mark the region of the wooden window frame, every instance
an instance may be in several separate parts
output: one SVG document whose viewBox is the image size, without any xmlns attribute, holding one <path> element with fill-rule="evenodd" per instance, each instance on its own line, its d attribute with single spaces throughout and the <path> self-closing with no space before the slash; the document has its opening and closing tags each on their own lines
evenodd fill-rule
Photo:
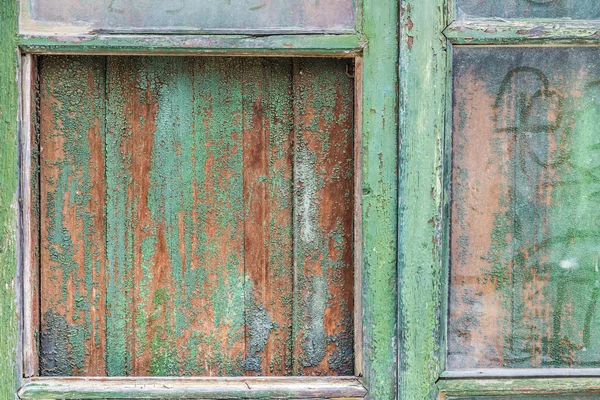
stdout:
<svg viewBox="0 0 600 400">
<path fill-rule="evenodd" d="M 600 369 L 487 369 L 463 371 L 446 371 L 446 343 L 448 310 L 449 262 L 449 215 L 451 196 L 452 74 L 452 51 L 454 46 L 600 46 L 600 21 L 574 21 L 562 19 L 486 19 L 458 20 L 454 0 L 402 0 L 400 23 L 400 90 L 399 245 L 399 370 L 398 399 L 459 398 L 478 396 L 561 395 L 583 395 L 600 393 Z"/>
<path fill-rule="evenodd" d="M 0 0 L 0 91 L 0 236 L 0 360 L 0 397 L 8 399 L 147 398 L 351 398 L 394 399 L 397 392 L 397 260 L 398 60 L 398 31 L 399 5 L 397 0 L 363 0 L 357 2 L 357 28 L 355 33 L 327 34 L 214 35 L 90 34 L 20 35 L 18 31 L 19 0 Z M 48 54 L 135 55 L 190 55 L 343 57 L 355 59 L 356 105 L 356 242 L 355 266 L 356 308 L 360 313 L 355 320 L 356 338 L 356 377 L 139 378 L 109 378 L 103 377 L 35 378 L 29 360 L 37 356 L 34 346 L 35 338 L 29 325 L 32 309 L 31 264 L 27 257 L 29 247 L 31 178 L 31 92 L 33 88 L 34 56 Z"/>
</svg>

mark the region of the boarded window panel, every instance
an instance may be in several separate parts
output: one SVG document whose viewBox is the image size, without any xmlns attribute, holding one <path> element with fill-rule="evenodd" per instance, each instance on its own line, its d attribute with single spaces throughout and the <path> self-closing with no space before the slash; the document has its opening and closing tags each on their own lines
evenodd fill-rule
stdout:
<svg viewBox="0 0 600 400">
<path fill-rule="evenodd" d="M 600 321 L 600 269 L 600 136 L 597 131 L 600 124 L 600 57 L 594 48 L 564 49 L 456 49 L 454 63 L 453 197 L 451 247 L 451 274 L 448 355 L 449 369 L 479 368 L 598 367 L 600 363 L 600 335 L 595 328 Z"/>
<path fill-rule="evenodd" d="M 557 18 L 580 19 L 596 19 L 600 18 L 600 4 L 595 0 L 508 0 L 500 2 L 489 0 L 457 0 L 457 7 L 458 17 L 462 19 L 471 17 L 508 18 Z"/>
<path fill-rule="evenodd" d="M 50 142 L 55 136 L 72 138 L 71 127 L 58 123 L 65 113 L 80 125 L 89 120 L 99 124 L 100 140 L 86 145 L 92 150 L 62 163 L 80 176 L 97 152 L 104 163 L 89 180 L 88 189 L 104 201 L 94 210 L 84 202 L 71 223 L 61 223 L 63 235 L 75 235 L 79 220 L 92 211 L 100 223 L 92 233 L 106 247 L 86 255 L 104 269 L 96 271 L 93 299 L 71 290 L 76 274 L 83 274 L 86 264 L 78 259 L 42 263 L 42 297 L 63 285 L 66 299 L 42 303 L 42 318 L 41 375 L 177 375 L 202 376 L 271 375 L 351 375 L 353 371 L 353 268 L 352 249 L 353 171 L 353 80 L 347 76 L 347 60 L 325 60 L 129 57 L 89 58 L 46 57 L 42 69 L 42 143 Z M 51 197 L 56 171 L 53 160 L 69 147 L 63 140 L 42 152 L 42 196 Z M 95 310 L 94 322 L 103 344 L 94 351 L 88 342 L 74 342 L 73 330 L 87 330 L 90 322 L 82 318 L 88 308 Z M 42 245 L 49 253 L 54 246 L 49 227 L 42 226 Z M 65 89 L 75 84 L 86 97 L 77 103 Z M 54 269 L 75 271 L 69 275 L 49 276 Z M 54 201 L 64 209 L 68 203 L 66 195 Z M 60 362 L 69 367 L 51 369 Z M 56 86 L 65 87 L 63 91 L 50 90 Z M 82 81 L 71 82 L 71 75 Z"/>
<path fill-rule="evenodd" d="M 351 0 L 330 0 L 326 2 L 314 0 L 298 0 L 293 2 L 282 0 L 236 0 L 214 1 L 173 0 L 168 2 L 157 0 L 143 0 L 135 2 L 124 0 L 96 0 L 84 2 L 72 0 L 27 0 L 22 2 L 21 11 L 21 32 L 48 31 L 53 32 L 59 31 L 85 33 L 101 30 L 146 32 L 170 30 L 193 31 L 232 31 L 236 32 L 253 31 L 325 32 L 352 31 L 355 26 L 355 2 Z"/>
</svg>

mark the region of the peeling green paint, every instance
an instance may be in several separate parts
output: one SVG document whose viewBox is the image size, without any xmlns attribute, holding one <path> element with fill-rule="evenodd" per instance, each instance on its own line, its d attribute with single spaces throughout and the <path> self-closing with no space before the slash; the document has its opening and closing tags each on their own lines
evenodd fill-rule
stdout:
<svg viewBox="0 0 600 400">
<path fill-rule="evenodd" d="M 317 55 L 349 57 L 353 57 L 361 52 L 365 42 L 364 38 L 357 34 L 348 34 L 330 35 L 220 35 L 216 36 L 198 35 L 189 36 L 183 35 L 97 35 L 65 37 L 61 36 L 29 35 L 20 35 L 17 42 L 23 49 L 33 53 L 63 53 L 132 54 L 195 54 L 202 53 L 212 55 L 220 54 L 231 55 L 303 55 L 312 56 Z"/>
<path fill-rule="evenodd" d="M 503 20 L 492 19 L 488 20 L 458 20 L 453 22 L 444 30 L 444 34 L 453 45 L 516 45 L 525 44 L 530 45 L 557 44 L 570 45 L 592 44 L 600 42 L 600 25 L 595 21 L 575 21 L 563 20 L 551 21 L 529 20 L 513 20 L 509 21 Z"/>
<path fill-rule="evenodd" d="M 0 4 L 0 49 L 2 55 L 0 59 L 0 249 L 0 397 L 7 399 L 16 399 L 16 390 L 20 382 L 21 368 L 19 364 L 21 357 L 18 353 L 18 317 L 20 313 L 17 308 L 17 258 L 16 254 L 17 188 L 18 177 L 17 166 L 17 135 L 18 95 L 16 78 L 18 62 L 15 37 L 17 30 L 17 21 L 18 9 L 17 2 L 13 0 L 3 0 Z"/>
<path fill-rule="evenodd" d="M 43 312 L 42 319 L 42 340 L 45 336 L 45 330 L 54 331 L 50 336 L 59 335 L 54 341 L 65 341 L 69 348 L 53 345 L 51 340 L 41 342 L 40 350 L 42 374 L 55 374 L 52 367 L 46 372 L 46 365 L 62 364 L 58 360 L 69 360 L 70 367 L 62 366 L 58 368 L 71 368 L 71 373 L 77 374 L 86 373 L 84 360 L 89 356 L 88 343 L 92 343 L 94 334 L 100 334 L 93 324 L 96 313 L 91 310 L 99 310 L 103 305 L 94 293 L 101 289 L 103 277 L 98 277 L 94 270 L 98 268 L 98 260 L 104 256 L 104 241 L 103 232 L 97 233 L 97 225 L 102 225 L 103 197 L 96 199 L 95 194 L 102 182 L 94 182 L 97 171 L 104 171 L 104 162 L 92 154 L 95 145 L 103 146 L 104 76 L 102 59 L 90 60 L 64 57 L 46 60 L 42 65 L 41 100 L 44 105 L 40 117 L 45 134 L 41 139 L 41 170 L 42 205 L 46 206 L 42 216 L 41 234 L 43 238 L 41 253 L 42 261 L 47 264 L 42 271 L 41 295 Z M 62 319 L 53 317 L 55 306 L 68 308 L 68 329 L 51 326 L 55 322 L 61 323 Z M 52 349 L 45 349 L 47 343 Z"/>
<path fill-rule="evenodd" d="M 58 286 L 58 299 L 48 302 L 44 315 L 42 372 L 47 376 L 86 374 L 91 342 L 100 347 L 106 334 L 104 356 L 107 376 L 141 375 L 168 376 L 192 375 L 235 376 L 246 374 L 353 374 L 352 251 L 353 81 L 347 74 L 348 62 L 337 60 L 249 60 L 237 58 L 90 57 L 50 56 L 43 58 L 43 82 L 44 138 L 55 147 L 47 150 L 53 157 L 42 155 L 47 178 L 44 239 L 51 263 L 44 267 L 46 291 Z M 90 177 L 100 169 L 106 182 L 106 206 L 100 214 L 106 218 L 106 273 L 102 272 L 104 253 L 86 240 L 92 230 L 86 220 L 96 216 L 87 208 L 99 186 Z M 293 294 L 294 259 L 293 204 L 302 200 L 310 234 L 299 239 L 296 273 L 300 282 Z M 107 169 L 91 164 L 91 144 L 82 136 L 106 119 L 106 138 L 100 141 Z M 257 261 L 268 263 L 267 276 L 248 258 L 246 244 L 269 250 Z M 265 158 L 264 170 L 253 176 L 245 174 L 245 166 L 256 162 L 261 152 Z M 266 234 L 257 244 L 250 241 L 249 232 L 258 224 Z M 103 90 L 90 90 L 89 77 L 102 77 L 97 83 Z M 72 208 L 82 229 L 76 230 L 70 225 Z M 269 214 L 253 214 L 258 200 Z M 256 146 L 252 135 L 262 135 L 266 143 Z M 90 310 L 101 310 L 105 301 L 105 314 L 92 316 Z M 81 248 L 86 253 L 82 260 L 77 257 Z M 296 300 L 299 314 L 292 318 Z M 293 137 L 299 138 L 294 155 Z M 297 171 L 295 188 L 291 170 Z"/>
<path fill-rule="evenodd" d="M 447 23 L 447 2 L 442 0 L 403 0 L 400 5 L 400 50 L 399 123 L 400 141 L 399 145 L 398 234 L 398 324 L 397 328 L 399 365 L 397 393 L 397 399 L 437 399 L 436 382 L 442 369 L 445 347 L 442 343 L 443 327 L 440 316 L 444 313 L 444 275 L 443 270 L 445 217 L 446 219 L 444 173 L 446 150 L 446 103 L 448 61 L 445 37 L 441 34 Z M 377 254 L 384 250 L 377 245 Z M 381 304 L 378 309 L 386 309 Z"/>
<path fill-rule="evenodd" d="M 295 135 L 294 154 L 294 240 L 295 264 L 294 337 L 298 357 L 295 369 L 296 374 L 324 374 L 331 365 L 328 361 L 333 356 L 331 349 L 338 350 L 333 337 L 348 332 L 347 319 L 342 318 L 333 325 L 325 315 L 333 310 L 341 317 L 353 313 L 353 294 L 350 290 L 352 283 L 348 284 L 347 277 L 351 275 L 353 242 L 348 228 L 352 226 L 352 219 L 348 219 L 353 209 L 352 159 L 353 147 L 353 95 L 352 80 L 339 68 L 339 64 L 328 60 L 308 61 L 302 60 L 295 65 L 296 72 L 294 90 Z M 338 351 L 334 357 L 348 357 L 333 364 L 346 367 L 353 363 L 353 356 L 344 351 Z M 343 373 L 353 373 L 353 368 L 344 368 Z M 348 171 L 340 176 L 339 170 Z M 348 337 L 353 344 L 353 334 Z"/>
</svg>

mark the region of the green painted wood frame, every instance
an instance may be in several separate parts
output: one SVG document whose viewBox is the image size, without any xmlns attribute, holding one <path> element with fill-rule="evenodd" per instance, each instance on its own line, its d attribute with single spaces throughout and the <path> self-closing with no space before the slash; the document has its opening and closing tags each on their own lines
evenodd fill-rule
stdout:
<svg viewBox="0 0 600 400">
<path fill-rule="evenodd" d="M 488 396 L 597 394 L 600 370 L 481 370 L 464 373 L 445 372 L 449 255 L 449 230 L 452 91 L 452 46 L 470 45 L 496 46 L 500 45 L 559 46 L 600 45 L 600 23 L 596 21 L 502 19 L 456 20 L 453 0 L 402 0 L 400 9 L 399 188 L 399 238 L 398 242 L 399 316 L 398 322 L 399 357 L 398 399 L 463 398 L 473 396 Z"/>
<path fill-rule="evenodd" d="M 299 56 L 355 57 L 358 69 L 357 92 L 357 137 L 362 138 L 361 156 L 362 166 L 357 172 L 361 185 L 356 185 L 362 205 L 356 217 L 363 222 L 355 234 L 362 244 L 357 250 L 357 278 L 360 282 L 361 294 L 356 300 L 362 311 L 362 338 L 356 352 L 359 378 L 368 392 L 366 399 L 393 399 L 397 397 L 397 261 L 398 159 L 398 28 L 399 4 L 397 0 L 363 0 L 358 12 L 357 33 L 353 35 L 263 35 L 176 36 L 106 35 L 90 37 L 33 37 L 18 35 L 18 0 L 0 0 L 0 108 L 0 361 L 0 398 L 18 398 L 19 387 L 23 398 L 70 398 L 93 397 L 134 398 L 145 393 L 138 388 L 132 395 L 118 389 L 110 394 L 94 391 L 92 384 L 64 392 L 57 382 L 36 380 L 31 382 L 23 378 L 22 334 L 23 292 L 19 228 L 22 215 L 20 211 L 19 164 L 21 150 L 19 140 L 19 77 L 21 54 L 205 54 Z M 276 382 L 267 392 L 237 392 L 236 384 L 227 394 L 228 398 L 321 398 L 327 393 L 345 397 L 357 396 L 356 379 L 342 380 L 315 378 L 304 382 L 300 391 L 292 385 L 286 389 Z M 199 379 L 184 391 L 189 398 L 210 397 Z M 310 388 L 322 384 L 333 390 L 342 384 L 343 391 L 321 392 Z M 166 398 L 164 392 L 147 394 Z"/>
</svg>

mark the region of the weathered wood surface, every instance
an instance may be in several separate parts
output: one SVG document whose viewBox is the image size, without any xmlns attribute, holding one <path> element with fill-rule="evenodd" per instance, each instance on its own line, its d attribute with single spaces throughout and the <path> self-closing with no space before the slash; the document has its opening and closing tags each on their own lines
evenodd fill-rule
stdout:
<svg viewBox="0 0 600 400">
<path fill-rule="evenodd" d="M 59 31 L 83 33 L 106 32 L 158 32 L 162 31 L 199 32 L 261 32 L 265 33 L 290 32 L 347 32 L 355 29 L 355 2 L 351 0 L 330 0 L 325 3 L 312 0 L 299 0 L 292 2 L 281 0 L 262 1 L 258 0 L 249 0 L 207 1 L 197 2 L 182 0 L 174 0 L 167 3 L 157 0 L 140 0 L 134 4 L 124 0 L 92 0 L 84 4 L 76 1 L 47 0 L 43 2 L 24 0 L 22 4 L 22 18 L 20 29 L 25 32 L 47 32 L 51 33 Z"/>
<path fill-rule="evenodd" d="M 455 20 L 443 32 L 452 44 L 473 45 L 488 45 L 511 44 L 527 45 L 542 44 L 564 44 L 571 45 L 600 43 L 600 23 L 596 21 L 581 21 L 559 20 L 544 21 L 536 20 L 521 20 L 480 19 L 476 20 Z"/>
<path fill-rule="evenodd" d="M 0 60 L 0 398 L 13 400 L 22 374 L 20 349 L 18 349 L 19 321 L 20 310 L 18 310 L 17 296 L 19 292 L 17 280 L 17 244 L 18 186 L 18 96 L 17 77 L 18 57 L 16 42 L 18 7 L 15 0 L 0 0 L 0 51 L 1 55 Z"/>
<path fill-rule="evenodd" d="M 35 376 L 39 369 L 39 349 L 38 344 L 40 320 L 40 293 L 39 289 L 40 275 L 40 239 L 39 156 L 38 113 L 38 80 L 37 59 L 31 55 L 27 55 L 22 58 L 21 91 L 21 115 L 20 142 L 21 150 L 20 173 L 21 189 L 20 194 L 22 210 L 21 220 L 23 264 L 22 268 L 23 296 L 23 345 L 24 377 L 30 377 Z"/>
<path fill-rule="evenodd" d="M 105 278 L 105 189 L 104 185 L 105 83 L 104 60 L 99 58 L 47 58 L 42 60 L 40 90 L 40 209 L 41 263 L 40 284 L 40 366 L 45 375 L 104 374 L 105 334 L 104 330 Z"/>
<path fill-rule="evenodd" d="M 42 304 L 41 375 L 79 375 L 230 376 L 248 374 L 271 375 L 351 375 L 353 371 L 353 80 L 347 76 L 348 61 L 338 60 L 124 57 L 44 57 L 42 72 L 42 216 Z"/>
<path fill-rule="evenodd" d="M 342 378 L 334 377 L 301 377 L 289 378 L 277 377 L 271 378 L 259 377 L 237 378 L 132 378 L 87 378 L 83 379 L 71 378 L 59 378 L 55 379 L 35 378 L 26 380 L 19 392 L 20 399 L 82 399 L 134 399 L 138 398 L 165 399 L 307 399 L 354 400 L 362 399 L 366 392 L 359 378 L 351 377 Z"/>
<path fill-rule="evenodd" d="M 478 400 L 481 395 L 481 400 L 500 399 L 535 399 L 552 400 L 556 399 L 573 400 L 592 400 L 597 398 L 600 393 L 600 378 L 583 378 L 576 378 L 498 379 L 462 379 L 442 380 L 438 383 L 441 392 L 449 399 Z"/>
<path fill-rule="evenodd" d="M 295 290 L 294 309 L 294 331 L 295 353 L 302 356 L 296 358 L 295 374 L 324 375 L 331 368 L 343 375 L 352 375 L 354 370 L 353 342 L 354 276 L 350 269 L 353 264 L 353 234 L 354 191 L 353 184 L 354 152 L 353 127 L 354 123 L 353 80 L 339 71 L 339 66 L 328 60 L 300 60 L 294 64 L 294 116 L 295 126 L 294 149 L 294 286 Z"/>
<path fill-rule="evenodd" d="M 400 19 L 401 34 L 399 42 L 400 48 L 399 182 L 398 251 L 399 317 L 398 324 L 399 356 L 398 399 L 437 399 L 435 383 L 444 367 L 443 322 L 445 277 L 443 266 L 445 235 L 444 228 L 447 215 L 447 187 L 445 178 L 447 85 L 448 57 L 445 41 L 441 33 L 446 25 L 446 0 L 405 0 L 401 2 Z"/>
<path fill-rule="evenodd" d="M 73 53 L 100 54 L 201 54 L 254 55 L 286 55 L 290 56 L 309 55 L 323 55 L 341 57 L 353 57 L 360 53 L 367 42 L 361 35 L 355 34 L 325 35 L 200 35 L 120 35 L 116 34 L 84 35 L 19 35 L 19 46 L 28 52 L 38 54 L 69 54 Z"/>
<path fill-rule="evenodd" d="M 395 398 L 398 373 L 397 342 L 397 301 L 398 282 L 397 278 L 398 176 L 397 172 L 398 162 L 398 24 L 398 1 L 365 0 L 363 4 L 363 32 L 369 42 L 363 54 L 360 99 L 359 110 L 362 134 L 362 165 L 361 178 L 362 203 L 361 228 L 362 258 L 359 262 L 362 280 L 362 336 L 361 373 L 369 392 L 366 398 L 386 400 Z"/>
<path fill-rule="evenodd" d="M 244 222 L 245 229 L 244 246 L 245 265 L 249 288 L 246 292 L 246 315 L 251 317 L 246 325 L 246 370 L 251 374 L 287 375 L 293 372 L 295 350 L 290 343 L 293 339 L 293 299 L 289 296 L 294 291 L 293 240 L 293 214 L 289 211 L 293 204 L 293 136 L 289 134 L 294 130 L 292 83 L 289 78 L 292 65 L 288 59 L 269 60 L 263 59 L 245 60 L 249 74 L 243 79 L 243 117 L 245 130 L 244 149 Z"/>
<path fill-rule="evenodd" d="M 500 2 L 492 0 L 455 0 L 457 11 L 457 16 L 460 20 L 475 17 L 508 18 L 566 18 L 576 20 L 588 19 L 600 19 L 600 6 L 596 0 L 507 0 Z"/>
<path fill-rule="evenodd" d="M 600 58 L 594 48 L 508 50 L 455 49 L 454 97 L 453 194 L 448 365 L 450 369 L 479 368 L 576 368 L 597 366 L 600 359 L 600 336 L 595 328 L 600 317 L 598 303 L 600 283 L 599 263 L 600 179 L 598 175 L 600 142 L 597 132 L 600 103 Z"/>
</svg>

